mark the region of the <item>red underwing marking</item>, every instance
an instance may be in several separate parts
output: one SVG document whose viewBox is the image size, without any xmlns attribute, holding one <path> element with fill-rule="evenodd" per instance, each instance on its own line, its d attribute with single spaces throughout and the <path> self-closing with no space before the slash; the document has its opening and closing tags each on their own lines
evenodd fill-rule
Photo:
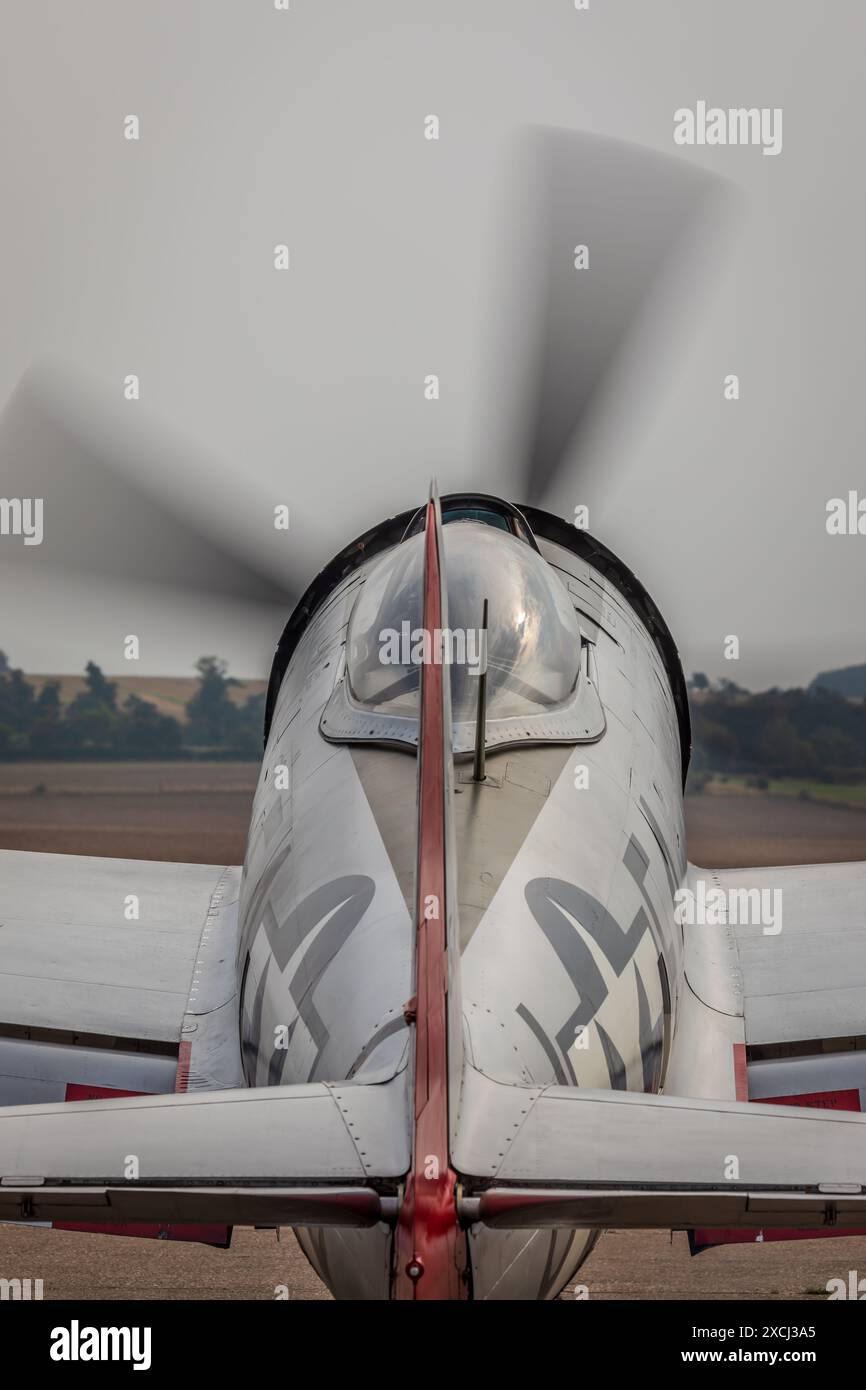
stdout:
<svg viewBox="0 0 866 1390">
<path fill-rule="evenodd" d="M 860 1093 L 856 1088 L 776 1097 L 762 1097 L 757 1103 L 853 1111 L 860 1111 Z M 729 1230 L 710 1228 L 690 1231 L 690 1244 L 693 1254 L 709 1246 L 737 1243 L 753 1243 L 757 1237 L 754 1231 L 738 1229 Z M 834 1227 L 830 1229 L 800 1230 L 793 1228 L 770 1228 L 759 1233 L 763 1242 L 803 1239 L 813 1239 L 866 1234 L 864 1228 L 850 1228 Z M 746 1047 L 744 1043 L 734 1043 L 733 1047 L 736 1100 L 748 1101 L 748 1089 Z"/>
<path fill-rule="evenodd" d="M 748 1101 L 748 1086 L 746 1052 L 745 1043 L 733 1043 L 733 1064 L 735 1087 L 735 1098 L 739 1101 Z"/>
<path fill-rule="evenodd" d="M 162 1223 L 148 1222 L 100 1223 L 53 1221 L 53 1227 L 60 1230 L 141 1238 L 161 1239 L 208 1244 L 224 1248 L 229 1246 L 231 1228 L 225 1224 L 207 1223 Z M 76 1102 L 100 1099 L 115 1099 L 145 1095 L 150 1093 L 68 1082 L 65 1093 L 65 1102 Z M 190 1042 L 180 1042 L 179 1047 L 179 1060 L 175 1091 L 185 1091 L 188 1085 Z M 181 1065 L 180 1053 L 185 1048 L 185 1081 L 180 1085 Z"/>
<path fill-rule="evenodd" d="M 178 1063 L 174 1087 L 175 1093 L 182 1093 L 188 1091 L 192 1045 L 189 1039 L 179 1042 L 178 1051 Z"/>
</svg>

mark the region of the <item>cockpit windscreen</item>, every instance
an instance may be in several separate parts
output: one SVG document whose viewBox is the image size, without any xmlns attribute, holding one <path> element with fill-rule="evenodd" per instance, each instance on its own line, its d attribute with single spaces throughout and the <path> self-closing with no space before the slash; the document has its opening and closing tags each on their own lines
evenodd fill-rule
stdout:
<svg viewBox="0 0 866 1390">
<path fill-rule="evenodd" d="M 450 666 L 452 718 L 455 723 L 475 719 L 479 675 L 484 652 L 481 635 L 484 600 L 488 599 L 487 666 L 487 719 L 504 719 L 549 712 L 569 699 L 579 677 L 581 642 L 575 611 L 561 582 L 536 550 L 504 531 L 479 520 L 453 520 L 443 531 L 449 628 L 442 635 L 422 633 L 423 535 L 411 536 L 383 559 L 364 584 L 350 618 L 347 649 L 347 674 L 353 700 L 380 714 L 418 717 L 421 662 L 440 657 Z"/>
</svg>

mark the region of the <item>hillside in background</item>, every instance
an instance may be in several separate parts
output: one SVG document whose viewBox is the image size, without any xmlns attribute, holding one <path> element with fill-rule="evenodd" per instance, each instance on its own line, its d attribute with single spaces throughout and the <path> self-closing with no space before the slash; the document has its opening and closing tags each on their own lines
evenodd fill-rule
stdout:
<svg viewBox="0 0 866 1390">
<path fill-rule="evenodd" d="M 866 663 L 820 673 L 813 679 L 808 689 L 811 694 L 821 689 L 831 690 L 847 698 L 866 698 Z"/>
<path fill-rule="evenodd" d="M 753 693 L 724 678 L 711 683 L 703 673 L 695 673 L 688 684 L 692 719 L 693 748 L 688 789 L 698 791 L 715 780 L 784 795 L 822 798 L 866 808 L 866 701 L 827 687 L 824 677 L 818 676 L 809 689 L 775 689 Z M 849 670 L 866 672 L 866 666 Z"/>
</svg>

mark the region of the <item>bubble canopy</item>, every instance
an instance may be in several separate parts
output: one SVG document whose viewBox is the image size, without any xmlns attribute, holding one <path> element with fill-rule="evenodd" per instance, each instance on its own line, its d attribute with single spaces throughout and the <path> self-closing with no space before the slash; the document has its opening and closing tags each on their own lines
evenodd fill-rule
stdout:
<svg viewBox="0 0 866 1390">
<path fill-rule="evenodd" d="M 575 612 L 565 587 L 538 552 L 519 538 L 475 520 L 454 520 L 443 531 L 449 628 L 442 634 L 422 633 L 424 535 L 410 536 L 383 559 L 363 585 L 350 618 L 347 642 L 347 677 L 350 697 L 356 704 L 379 715 L 418 718 L 422 661 L 440 659 L 448 664 L 451 678 L 452 719 L 455 724 L 475 720 L 480 665 L 484 653 L 480 635 L 484 600 L 489 602 L 486 654 L 488 720 L 521 718 L 549 713 L 571 700 L 580 674 L 581 638 Z"/>
</svg>

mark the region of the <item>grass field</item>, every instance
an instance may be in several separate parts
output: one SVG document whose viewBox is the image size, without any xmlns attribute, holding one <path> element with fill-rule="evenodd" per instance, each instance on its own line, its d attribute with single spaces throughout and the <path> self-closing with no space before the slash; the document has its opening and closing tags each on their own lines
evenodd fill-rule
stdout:
<svg viewBox="0 0 866 1390">
<path fill-rule="evenodd" d="M 776 798 L 794 798 L 804 800 L 813 800 L 847 809 L 866 810 L 866 782 L 849 784 L 833 783 L 806 778 L 780 778 L 768 779 L 766 788 L 751 787 L 745 774 L 715 774 L 704 788 L 704 795 L 740 796 L 753 797 L 768 796 Z"/>
<path fill-rule="evenodd" d="M 0 764 L 0 847 L 85 854 L 223 863 L 242 862 L 257 765 L 244 763 L 57 764 Z M 194 1245 L 0 1225 L 0 1277 L 42 1278 L 45 1298 L 126 1299 L 274 1299 L 276 1285 L 287 1285 L 292 1300 L 330 1297 L 308 1265 L 292 1235 L 238 1228 L 228 1252 Z M 692 1259 L 684 1234 L 611 1231 L 605 1233 L 577 1277 L 593 1299 L 813 1300 L 825 1298 L 827 1280 L 866 1268 L 866 1238 L 750 1244 L 709 1250 Z M 866 859 L 866 817 L 813 802 L 760 794 L 716 793 L 686 798 L 689 857 L 707 867 Z"/>
</svg>

